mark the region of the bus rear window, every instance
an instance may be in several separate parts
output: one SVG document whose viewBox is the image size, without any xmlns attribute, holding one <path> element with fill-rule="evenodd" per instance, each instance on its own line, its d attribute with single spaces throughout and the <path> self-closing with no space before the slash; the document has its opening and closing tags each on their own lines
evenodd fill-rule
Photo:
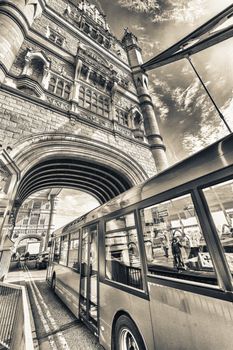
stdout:
<svg viewBox="0 0 233 350">
<path fill-rule="evenodd" d="M 219 237 L 231 272 L 233 275 L 233 180 L 229 180 L 221 183 L 207 188 L 203 191 L 209 207 Z"/>
<path fill-rule="evenodd" d="M 197 216 L 192 200 L 191 195 L 185 195 L 140 210 L 143 232 L 148 270 L 148 274 L 153 274 L 166 276 L 195 281 L 203 283 L 217 284 L 217 282 L 212 262 Z"/>
</svg>

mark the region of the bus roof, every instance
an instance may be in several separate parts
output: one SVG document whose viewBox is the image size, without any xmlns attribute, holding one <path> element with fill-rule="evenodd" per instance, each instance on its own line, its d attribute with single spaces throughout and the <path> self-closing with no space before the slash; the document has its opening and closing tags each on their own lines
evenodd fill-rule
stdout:
<svg viewBox="0 0 233 350">
<path fill-rule="evenodd" d="M 233 165 L 233 134 L 231 134 L 200 151 L 172 166 L 144 182 L 131 188 L 127 191 L 99 207 L 80 217 L 68 224 L 63 228 L 63 233 L 79 224 L 81 225 L 120 209 L 125 208 L 138 202 L 169 190 L 176 187 L 224 168 Z M 59 234 L 59 232 L 55 232 L 55 236 Z"/>
</svg>

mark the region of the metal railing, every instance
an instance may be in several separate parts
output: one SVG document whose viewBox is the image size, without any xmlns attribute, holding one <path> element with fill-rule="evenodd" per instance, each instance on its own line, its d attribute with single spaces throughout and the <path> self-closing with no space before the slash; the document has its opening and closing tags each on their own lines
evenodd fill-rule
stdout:
<svg viewBox="0 0 233 350">
<path fill-rule="evenodd" d="M 0 282 L 0 349 L 21 350 L 34 350 L 33 344 L 28 303 L 26 295 L 25 287 Z"/>
</svg>

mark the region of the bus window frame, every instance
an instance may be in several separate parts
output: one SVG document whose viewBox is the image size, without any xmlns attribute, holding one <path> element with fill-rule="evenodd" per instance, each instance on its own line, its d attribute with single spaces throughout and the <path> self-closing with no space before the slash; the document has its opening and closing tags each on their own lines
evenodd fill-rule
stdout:
<svg viewBox="0 0 233 350">
<path fill-rule="evenodd" d="M 52 263 L 60 265 L 59 264 L 61 249 L 61 235 L 57 235 L 59 236 L 53 237 L 54 247 L 54 251 L 52 257 Z M 55 247 L 55 243 L 56 239 L 59 239 L 59 257 L 58 261 L 55 261 L 54 259 Z"/>
<path fill-rule="evenodd" d="M 88 233 L 88 242 L 87 246 L 88 256 L 88 273 L 90 273 L 90 243 L 91 245 L 90 238 L 90 232 L 91 227 L 96 226 L 97 231 L 97 235 L 98 249 L 97 247 L 98 260 L 97 269 L 98 267 L 97 276 L 97 330 L 93 326 L 88 320 L 84 319 L 83 318 L 83 322 L 93 331 L 93 329 L 95 333 L 98 329 L 98 334 L 100 331 L 100 326 L 99 328 L 100 320 L 100 291 L 99 293 L 100 287 L 100 259 L 101 255 L 100 248 L 100 239 L 99 241 L 100 233 L 100 221 L 99 219 L 94 221 L 80 227 L 79 230 L 79 240 L 80 238 L 79 247 L 79 272 L 80 276 L 79 289 L 79 293 L 81 293 L 82 263 L 82 248 L 83 230 L 87 229 Z M 87 302 L 88 308 L 90 301 L 90 297 Z M 79 311 L 80 309 L 80 297 L 79 299 Z M 88 289 L 86 290 L 89 290 L 89 286 Z"/>
<path fill-rule="evenodd" d="M 154 205 L 158 205 L 159 204 L 170 200 L 177 199 L 186 195 L 190 195 L 192 201 L 194 206 L 194 208 L 198 217 L 198 223 L 202 231 L 203 236 L 206 242 L 208 249 L 208 253 L 211 250 L 206 238 L 205 230 L 201 219 L 202 213 L 198 211 L 197 201 L 195 195 L 195 187 L 190 187 L 183 190 L 182 189 L 183 186 L 187 187 L 187 183 L 177 188 L 174 188 L 146 200 L 143 204 L 138 206 L 138 213 L 140 221 L 140 229 L 141 237 L 143 237 L 143 229 L 141 220 L 140 211 Z M 214 266 L 213 270 L 215 274 L 217 284 L 211 284 L 207 283 L 199 282 L 196 276 L 197 280 L 194 280 L 182 278 L 182 273 L 183 272 L 179 273 L 180 278 L 173 277 L 166 275 L 165 271 L 163 275 L 155 274 L 150 274 L 148 270 L 146 254 L 145 248 L 144 241 L 143 242 L 144 252 L 145 256 L 146 272 L 147 280 L 149 276 L 151 280 L 154 278 L 159 279 L 165 279 L 176 282 L 184 284 L 186 283 L 190 285 L 199 285 L 206 286 L 206 288 L 214 288 L 212 289 L 220 288 L 220 284 L 219 284 L 217 271 Z M 212 259 L 212 252 L 211 257 Z"/>
<path fill-rule="evenodd" d="M 103 227 L 103 238 L 102 245 L 103 249 L 102 254 L 104 266 L 102 272 L 100 281 L 108 285 L 121 290 L 141 297 L 145 299 L 149 299 L 148 286 L 145 272 L 146 270 L 143 245 L 142 247 L 139 231 L 139 227 L 140 229 L 138 218 L 137 207 L 134 206 L 133 208 L 126 208 L 116 212 L 117 213 L 112 213 L 106 217 L 104 217 L 102 223 Z M 112 280 L 106 277 L 106 251 L 105 247 L 106 231 L 106 225 L 107 221 L 113 220 L 118 217 L 127 215 L 132 213 L 134 214 L 135 226 L 133 226 L 136 230 L 139 247 L 139 253 L 141 266 L 142 282 L 142 289 L 140 289 Z M 132 228 L 132 226 L 129 227 Z"/>
<path fill-rule="evenodd" d="M 59 251 L 61 255 L 61 247 L 62 243 L 61 245 L 62 238 L 68 236 L 68 246 L 67 251 L 66 264 L 64 264 L 60 263 L 60 257 L 59 255 L 59 260 L 58 264 L 65 267 L 68 267 L 68 257 L 69 253 L 70 237 L 70 233 L 63 233 L 62 235 L 61 233 L 60 240 L 60 249 Z"/>
<path fill-rule="evenodd" d="M 217 270 L 219 270 L 220 274 L 219 278 L 220 288 L 223 290 L 231 292 L 233 291 L 233 277 L 226 259 L 225 253 L 220 239 L 218 235 L 216 227 L 205 195 L 204 190 L 212 186 L 220 184 L 229 180 L 233 180 L 232 174 L 227 176 L 221 176 L 221 171 L 219 171 L 219 177 L 200 186 L 198 186 L 196 192 L 197 200 L 199 199 L 203 206 L 203 214 L 208 222 L 208 230 L 209 236 L 211 243 L 210 243 L 212 248 L 215 247 L 215 251 L 218 251 L 218 254 L 213 254 L 212 258 L 217 266 Z"/>
<path fill-rule="evenodd" d="M 68 266 L 69 262 L 70 246 L 71 241 L 75 240 L 76 239 L 71 239 L 71 237 L 72 233 L 70 231 L 69 236 L 69 241 L 68 250 L 67 265 L 66 267 L 77 273 L 80 273 L 80 241 L 81 229 L 79 228 L 78 227 L 79 245 L 77 252 L 78 250 L 78 263 L 79 267 L 78 269 Z"/>
<path fill-rule="evenodd" d="M 202 230 L 204 238 L 207 239 L 207 231 L 208 233 L 208 237 L 214 234 L 217 238 L 216 241 L 218 241 L 217 231 L 212 219 L 212 227 L 210 224 L 212 218 L 209 211 L 208 205 L 204 197 L 204 192 L 202 196 L 202 189 L 215 184 L 216 184 L 233 179 L 233 165 L 228 167 L 214 172 L 173 188 L 141 201 L 141 202 L 133 205 L 132 207 L 139 211 L 144 208 L 170 199 L 174 197 L 181 196 L 188 194 L 191 194 L 198 217 Z M 196 292 L 201 291 L 209 295 L 208 291 L 212 290 L 213 294 L 216 287 L 220 292 L 225 291 L 233 292 L 233 287 L 224 271 L 224 264 L 222 264 L 222 269 L 219 268 L 219 275 L 214 265 L 214 269 L 216 274 L 218 285 L 205 284 L 203 289 L 203 284 L 198 282 L 194 282 L 187 280 L 170 278 L 168 275 L 162 279 L 159 275 L 152 276 L 152 278 L 157 279 L 158 283 L 167 285 L 167 282 L 171 281 L 172 285 L 175 285 L 175 288 L 180 288 L 184 289 L 185 283 L 187 286 L 187 290 L 197 286 Z M 218 245 L 214 244 L 215 248 L 223 254 L 224 254 L 220 241 Z M 211 256 L 215 256 L 214 252 L 214 248 L 210 245 L 208 240 L 207 246 L 208 245 L 209 252 L 213 252 Z M 201 204 L 203 211 L 199 211 L 198 206 Z M 221 278 L 222 274 L 226 277 Z M 227 264 L 228 274 L 229 272 L 228 266 Z M 213 261 L 216 261 L 215 257 Z M 147 280 L 149 275 L 147 274 Z M 224 297 L 227 297 L 226 293 Z M 142 227 L 141 232 L 142 234 Z M 147 270 L 147 263 L 146 268 Z"/>
</svg>

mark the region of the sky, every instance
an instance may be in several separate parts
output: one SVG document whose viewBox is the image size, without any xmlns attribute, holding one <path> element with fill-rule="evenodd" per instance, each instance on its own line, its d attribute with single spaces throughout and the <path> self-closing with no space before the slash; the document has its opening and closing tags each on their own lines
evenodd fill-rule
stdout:
<svg viewBox="0 0 233 350">
<path fill-rule="evenodd" d="M 227 130 L 195 75 L 188 61 L 186 59 L 155 69 L 149 72 L 150 91 L 153 101 L 161 133 L 164 139 L 170 164 L 175 163 L 224 136 L 228 134 Z M 142 49 L 143 58 L 145 62 L 169 47 L 230 5 L 233 1 L 227 0 L 118 0 L 113 1 L 105 0 L 98 0 L 107 16 L 107 20 L 113 32 L 118 38 L 122 37 L 125 26 L 135 34 Z M 233 99 L 232 95 L 233 87 L 233 38 L 221 43 L 192 56 L 192 61 L 209 90 L 217 105 L 233 129 Z M 233 24 L 232 18 L 227 23 Z"/>
<path fill-rule="evenodd" d="M 227 130 L 195 75 L 187 60 L 183 60 L 148 72 L 150 85 L 150 91 L 159 125 L 167 149 L 167 153 L 170 165 L 179 161 L 228 134 Z M 121 39 L 126 27 L 136 35 L 141 48 L 144 62 L 158 54 L 191 32 L 227 7 L 233 3 L 229 0 L 116 0 L 112 1 L 106 0 L 92 0 L 93 3 L 99 3 L 106 15 L 111 29 L 118 39 Z M 232 38 L 192 56 L 192 61 L 209 90 L 216 103 L 233 130 L 233 40 Z M 70 220 L 83 214 L 98 205 L 95 199 L 91 199 L 89 195 L 71 190 L 63 190 L 60 195 L 60 202 L 57 213 L 64 219 L 56 219 L 60 226 L 66 222 L 64 218 L 67 214 Z M 229 24 L 233 22 L 231 17 Z"/>
</svg>

